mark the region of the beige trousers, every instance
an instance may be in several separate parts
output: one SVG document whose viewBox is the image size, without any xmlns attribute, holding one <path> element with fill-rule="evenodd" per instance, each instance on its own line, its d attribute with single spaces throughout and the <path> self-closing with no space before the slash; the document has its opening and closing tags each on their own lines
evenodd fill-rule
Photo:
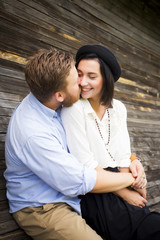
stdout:
<svg viewBox="0 0 160 240">
<path fill-rule="evenodd" d="M 70 206 L 65 203 L 53 203 L 51 204 L 46 204 L 40 207 L 28 207 L 21 210 L 13 214 L 13 216 L 20 227 L 30 236 L 35 240 L 103 240 L 100 236 L 86 224 L 85 220 L 74 211 Z"/>
</svg>

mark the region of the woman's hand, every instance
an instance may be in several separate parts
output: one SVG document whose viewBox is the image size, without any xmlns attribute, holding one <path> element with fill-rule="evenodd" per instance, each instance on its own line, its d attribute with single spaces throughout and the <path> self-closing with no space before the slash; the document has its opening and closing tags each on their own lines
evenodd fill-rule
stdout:
<svg viewBox="0 0 160 240">
<path fill-rule="evenodd" d="M 115 192 L 114 193 L 122 198 L 128 203 L 132 205 L 137 206 L 142 208 L 143 207 L 147 204 L 147 200 L 138 192 L 133 190 L 127 189 L 123 189 Z"/>
<path fill-rule="evenodd" d="M 146 188 L 138 188 L 134 187 L 134 188 L 142 197 L 146 199 Z"/>
<path fill-rule="evenodd" d="M 143 206 L 144 208 L 147 203 L 147 200 L 138 192 L 131 190 L 128 191 L 131 193 L 127 194 L 128 195 L 124 198 L 126 198 L 125 200 L 130 204 L 137 206 L 142 208 Z"/>
<path fill-rule="evenodd" d="M 136 189 L 141 188 L 145 188 L 147 183 L 146 176 L 144 170 L 144 169 L 140 161 L 136 159 L 133 161 L 132 161 L 129 168 L 134 178 L 135 176 L 136 180 L 135 181 L 132 185 L 133 188 L 137 187 L 136 188 Z"/>
</svg>

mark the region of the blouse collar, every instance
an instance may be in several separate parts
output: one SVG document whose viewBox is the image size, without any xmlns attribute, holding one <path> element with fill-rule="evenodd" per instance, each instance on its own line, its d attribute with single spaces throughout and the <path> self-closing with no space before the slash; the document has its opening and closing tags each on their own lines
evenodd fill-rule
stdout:
<svg viewBox="0 0 160 240">
<path fill-rule="evenodd" d="M 83 103 L 85 113 L 88 114 L 92 114 L 96 116 L 96 114 L 89 101 L 85 99 L 81 99 L 82 105 Z M 114 100 L 113 98 L 113 108 L 109 108 L 110 115 L 114 114 L 115 113 L 115 109 L 114 105 L 115 107 Z M 108 118 L 107 112 L 105 112 L 105 114 L 103 118 L 104 119 Z"/>
</svg>

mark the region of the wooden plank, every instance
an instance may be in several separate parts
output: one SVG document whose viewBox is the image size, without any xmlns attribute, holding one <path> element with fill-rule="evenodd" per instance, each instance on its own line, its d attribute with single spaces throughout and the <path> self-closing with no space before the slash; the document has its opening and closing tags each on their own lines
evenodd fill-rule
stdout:
<svg viewBox="0 0 160 240">
<path fill-rule="evenodd" d="M 62 49 L 65 49 L 66 47 L 67 46 L 63 44 L 64 40 L 64 33 L 60 33 L 61 29 L 56 29 L 56 32 L 52 24 L 51 23 L 53 22 L 53 19 L 49 17 L 48 17 L 40 12 L 36 11 L 36 9 L 30 8 L 26 8 L 26 13 L 21 11 L 21 9 L 25 7 L 25 4 L 23 4 L 19 2 L 13 0 L 12 2 L 8 2 L 9 4 L 7 4 L 7 1 L 6 1 L 3 3 L 8 12 L 10 12 L 18 17 L 20 17 L 26 21 L 25 27 L 24 27 L 28 32 L 27 27 L 29 21 L 33 23 L 33 27 L 32 28 L 36 25 L 38 25 L 38 31 L 33 34 L 29 34 L 31 35 L 33 40 L 33 35 L 34 37 L 37 35 L 38 46 L 41 46 L 38 48 L 48 48 L 49 46 L 48 44 L 48 47 L 46 43 L 47 38 L 45 38 L 46 31 L 47 29 L 52 38 L 50 41 L 50 46 L 58 46 Z M 69 41 L 67 37 L 65 40 L 67 44 L 67 40 L 68 42 L 68 46 L 66 50 L 73 52 L 72 51 L 73 48 L 70 47 L 71 41 Z M 27 34 L 26 36 L 28 40 L 29 41 L 27 47 L 30 43 L 31 45 L 31 39 L 30 41 Z M 57 41 L 54 41 L 54 36 L 56 36 L 57 35 L 56 39 L 55 40 Z M 41 32 L 42 29 L 42 34 L 41 36 L 39 35 Z M 72 45 L 74 45 L 74 41 L 72 41 Z M 8 5 L 11 4 L 13 4 L 13 6 Z M 48 21 L 46 23 L 46 17 Z M 27 17 L 30 15 L 30 18 Z M 36 51 L 37 49 L 33 50 Z M 26 40 L 24 39 L 23 39 L 24 41 Z M 19 6 L 19 10 L 18 8 Z M 42 20 L 43 18 L 43 22 Z M 44 33 L 45 31 L 45 35 Z"/>
<path fill-rule="evenodd" d="M 24 233 L 20 231 L 8 213 L 8 203 L 6 197 L 6 192 L 5 181 L 3 174 L 5 167 L 4 144 L 8 123 L 15 106 L 27 95 L 29 89 L 25 81 L 24 72 L 24 61 L 28 56 L 33 54 L 38 48 L 50 48 L 50 46 L 54 46 L 60 49 L 71 52 L 75 55 L 77 48 L 84 44 L 102 44 L 110 48 L 117 57 L 122 68 L 122 78 L 115 84 L 115 97 L 123 101 L 127 107 L 128 113 L 128 127 L 131 139 L 132 150 L 137 156 L 141 158 L 147 175 L 148 183 L 147 189 L 148 193 L 148 205 L 153 209 L 158 209 L 160 201 L 159 195 L 160 191 L 160 162 L 159 158 L 160 154 L 159 146 L 160 142 L 160 100 L 159 96 L 160 88 L 160 71 L 159 64 L 160 60 L 159 33 L 158 28 L 160 21 L 157 17 L 158 15 L 153 16 L 153 10 L 147 6 L 143 12 L 141 2 L 138 6 L 138 1 L 120 0 L 111 1 L 95 0 L 72 1 L 64 0 L 11 0 L 1 0 L 0 5 L 0 25 L 1 29 L 0 42 L 0 209 L 3 213 L 0 217 L 0 239 L 28 239 Z M 156 18 L 157 22 L 153 27 L 153 24 Z"/>
<path fill-rule="evenodd" d="M 0 211 L 5 210 L 9 211 L 8 201 L 6 200 L 2 201 L 0 201 Z"/>
<path fill-rule="evenodd" d="M 0 116 L 11 116 L 14 110 L 15 109 L 8 108 L 4 108 L 0 107 Z"/>
<path fill-rule="evenodd" d="M 5 13 L 1 9 L 0 13 L 2 24 L 4 27 L 9 21 L 9 26 L 6 27 L 15 28 L 17 32 L 27 36 L 28 34 L 26 33 L 30 33 L 31 36 L 35 38 L 43 40 L 47 42 L 50 39 L 55 40 L 63 44 L 65 35 L 64 32 L 66 33 L 66 45 L 70 46 L 71 41 L 69 40 L 73 40 L 72 43 L 73 47 L 76 43 L 80 42 L 74 37 L 74 33 L 72 38 L 67 38 L 67 34 L 69 37 L 70 32 L 66 31 L 66 28 L 64 28 L 64 24 L 58 22 L 56 18 L 54 20 L 48 15 L 47 17 L 45 14 L 41 17 L 37 18 L 39 14 L 39 12 L 30 16 L 30 18 L 27 18 L 28 14 L 22 14 L 20 10 L 15 8 L 16 14 L 17 15 L 13 15 L 6 13 Z M 33 10 L 32 7 L 29 13 L 30 15 L 31 14 Z M 21 18 L 21 21 L 18 20 Z M 59 26 L 60 24 L 61 28 Z"/>
<path fill-rule="evenodd" d="M 40 48 L 49 48 L 53 47 L 64 48 L 64 43 L 63 45 L 64 40 L 63 37 L 56 33 L 58 32 L 51 32 L 50 30 L 50 35 L 46 36 L 47 35 L 43 33 L 44 31 L 40 34 L 39 32 L 34 32 L 29 29 L 19 26 L 18 28 L 17 24 L 12 24 L 10 21 L 9 24 L 7 20 L 5 23 L 5 20 L 1 19 L 2 24 L 1 31 L 1 36 L 0 41 L 3 41 L 4 43 L 5 38 L 8 38 L 8 42 L 7 44 L 13 45 L 12 38 L 14 42 L 15 41 L 17 40 L 19 43 L 19 47 L 23 48 L 27 50 L 31 48 L 35 51 L 37 51 L 37 45 L 39 49 Z M 71 46 L 71 41 L 68 39 L 65 41 L 68 42 L 68 46 L 67 50 L 70 51 L 75 47 L 73 46 L 78 44 L 73 42 L 72 43 L 72 49 Z M 17 32 L 16 37 L 14 34 L 15 30 Z M 40 24 L 38 28 L 42 28 Z M 36 48 L 34 49 L 34 45 L 36 44 Z M 28 43 L 28 44 L 25 43 L 29 42 Z M 27 27 L 27 22 L 26 25 Z"/>
<path fill-rule="evenodd" d="M 20 101 L 20 97 L 18 95 L 10 93 L 0 92 L 0 99 L 14 100 L 13 99 L 16 101 L 20 102 L 18 101 Z"/>
<path fill-rule="evenodd" d="M 14 97 L 16 93 L 17 94 L 20 96 L 18 96 L 19 100 L 16 102 L 21 101 L 21 100 L 23 96 L 28 94 L 29 90 L 29 89 L 26 82 L 22 81 L 20 81 L 14 78 L 15 77 L 10 78 L 12 77 L 1 76 L 0 83 L 1 83 L 0 87 L 0 91 L 4 93 L 5 95 L 6 93 L 6 99 L 8 95 L 9 97 L 9 94 L 13 94 Z"/>
<path fill-rule="evenodd" d="M 118 81 L 115 85 L 115 89 L 124 93 L 129 90 L 130 91 L 134 94 L 135 92 L 137 93 L 146 94 L 150 96 L 151 97 L 155 97 L 157 100 L 158 93 L 159 95 L 159 90 L 152 87 L 148 86 L 144 84 L 139 84 L 134 81 L 122 78 L 121 77 L 119 81 L 118 79 Z"/>
<path fill-rule="evenodd" d="M 143 41 L 144 45 L 140 47 L 143 48 L 144 48 L 146 44 L 146 49 L 148 49 L 148 45 L 154 52 L 156 48 L 158 52 L 159 50 L 158 40 L 157 43 L 155 40 L 155 45 L 153 48 L 153 43 L 148 41 L 150 40 L 153 41 L 150 39 L 146 39 L 141 35 L 140 34 L 138 38 L 136 34 L 133 35 L 130 30 L 132 26 L 131 26 L 126 22 L 121 25 L 122 19 L 119 19 L 117 16 L 115 19 L 114 15 L 105 9 L 105 15 L 102 14 L 102 12 L 100 13 L 97 12 L 97 4 L 94 9 L 93 6 L 94 2 L 92 2 L 92 5 L 87 6 L 83 1 L 79 1 L 77 0 L 76 2 L 84 11 L 83 10 L 83 15 L 80 17 L 86 20 L 90 23 L 94 23 L 94 25 L 99 27 L 105 30 L 107 29 L 112 34 L 126 41 L 126 42 L 130 42 L 131 44 L 139 46 L 140 41 L 143 37 Z M 68 9 L 78 15 L 79 15 L 80 11 L 77 10 L 74 5 L 70 5 L 64 1 L 63 2 L 63 8 Z M 113 24 L 116 18 L 118 25 L 116 26 L 113 25 Z M 128 34 L 127 36 L 126 33 L 125 29 L 126 29 L 128 25 Z M 124 30 L 120 29 L 124 26 Z M 109 15 L 110 17 L 108 18 L 107 16 Z M 123 30 L 125 33 L 125 34 L 123 34 Z M 107 24 L 104 23 L 107 22 Z M 135 31 L 137 30 L 136 28 Z M 89 14 L 90 12 L 90 16 Z"/>
<path fill-rule="evenodd" d="M 160 106 L 160 103 L 158 101 L 154 100 L 147 100 L 140 97 L 134 96 L 130 96 L 129 94 L 125 94 L 125 97 L 124 94 L 121 92 L 116 92 L 116 95 L 115 93 L 116 98 L 122 101 L 122 102 L 126 102 L 128 105 L 131 101 L 134 102 L 135 107 L 136 106 L 140 106 L 147 107 L 155 109 Z"/>
<path fill-rule="evenodd" d="M 1 189 L 0 192 L 0 201 L 2 201 L 7 200 L 6 195 L 6 190 L 5 189 Z"/>
<path fill-rule="evenodd" d="M 5 48 L 5 52 L 1 51 L 0 54 L 0 74 L 1 72 L 1 71 L 10 70 L 17 72 L 18 75 L 21 74 L 24 76 L 24 64 L 23 64 L 20 62 L 18 63 L 14 61 L 10 61 L 9 59 L 2 58 L 1 54 L 3 53 L 8 54 L 8 53 Z M 25 77 L 21 77 L 22 79 Z"/>
<path fill-rule="evenodd" d="M 22 230 L 18 230 L 16 231 L 10 232 L 3 235 L 0 235 L 0 240 L 31 240 L 31 238 L 25 234 Z"/>
<path fill-rule="evenodd" d="M 4 149 L 2 150 L 0 150 L 0 161 L 5 159 L 5 154 Z M 3 133 L 4 133 L 4 132 L 3 131 Z"/>
<path fill-rule="evenodd" d="M 18 229 L 19 229 L 19 228 L 16 223 L 15 220 L 11 219 L 12 220 L 7 220 L 7 221 L 0 223 L 0 234 L 4 234 L 9 232 L 14 231 Z"/>
<path fill-rule="evenodd" d="M 142 62 L 140 60 L 140 62 L 138 64 Z M 125 50 L 126 52 L 126 47 Z M 122 57 L 122 56 L 121 55 L 121 57 Z M 137 62 L 137 61 L 136 60 L 136 62 Z M 157 61 L 156 60 L 156 62 L 157 62 Z M 146 64 L 147 64 L 147 63 L 146 62 Z"/>
<path fill-rule="evenodd" d="M 0 125 L 4 124 L 7 125 L 8 125 L 10 118 L 11 117 L 4 117 L 0 116 Z M 4 135 L 1 135 L 0 137 L 0 141 L 2 141 L 3 140 L 4 142 Z M 3 138 L 2 139 L 2 137 L 3 137 Z"/>
<path fill-rule="evenodd" d="M 154 199 L 158 199 L 159 195 L 158 193 L 159 191 L 159 186 L 155 185 L 150 188 L 147 188 L 147 199 L 149 199 L 149 204 L 150 206 L 151 202 L 153 202 Z"/>
<path fill-rule="evenodd" d="M 0 223 L 0 224 L 9 220 L 9 221 L 13 219 L 12 215 L 7 211 L 9 210 L 3 210 L 2 212 L 1 210 Z"/>
<path fill-rule="evenodd" d="M 6 133 L 7 131 L 8 126 L 6 122 L 5 124 L 1 124 L 0 127 L 0 133 Z M 2 145 L 1 141 L 0 144 L 0 152 L 1 154 L 4 148 L 4 144 Z M 1 118 L 1 117 L 0 116 L 0 118 Z"/>
<path fill-rule="evenodd" d="M 123 19 L 121 16 L 116 15 L 116 18 L 115 17 L 114 18 L 115 14 L 110 11 L 107 7 L 108 3 L 107 4 L 103 4 L 103 7 L 102 7 L 98 4 L 96 4 L 94 0 L 86 0 L 84 1 L 88 4 L 86 6 L 85 4 L 85 9 L 93 14 L 100 19 L 101 19 L 106 22 L 110 25 L 116 29 L 120 30 L 119 31 L 127 33 L 128 35 L 129 36 L 133 38 L 138 41 L 139 43 L 140 37 L 142 42 L 143 40 L 144 44 L 146 39 L 148 41 L 148 45 L 155 43 L 158 47 L 158 40 L 156 42 L 156 39 L 151 37 L 151 36 L 142 32 L 142 28 L 140 31 L 136 25 L 136 27 L 128 21 L 124 20 Z M 130 30 L 132 27 L 132 29 L 134 33 L 134 37 Z M 84 6 L 81 1 L 81 7 Z M 79 0 L 75 1 L 79 4 Z M 124 15 L 126 15 L 127 12 L 126 11 Z M 147 41 L 146 44 L 147 46 Z M 158 36 L 156 37 L 158 38 Z M 122 6 L 121 7 L 122 9 Z"/>
<path fill-rule="evenodd" d="M 156 18 L 156 15 L 154 11 L 153 14 L 155 14 L 154 18 L 155 20 L 154 25 L 153 22 L 151 23 L 150 19 L 147 18 L 149 14 L 141 14 L 143 13 L 142 9 L 140 5 L 137 8 L 135 5 L 135 1 L 113 1 L 109 0 L 109 1 L 98 0 L 97 4 L 102 8 L 106 8 L 115 15 L 117 16 L 117 15 L 125 21 L 130 23 L 132 25 L 139 29 L 141 32 L 145 32 L 145 34 L 150 34 L 151 31 L 152 33 L 153 38 L 156 38 L 159 42 L 159 38 L 157 32 L 157 25 L 159 25 L 160 23 L 159 18 Z M 145 17 L 145 22 L 144 20 Z M 158 24 L 157 22 L 158 19 Z M 139 9 L 139 13 L 138 11 Z"/>
<path fill-rule="evenodd" d="M 123 84 L 124 85 L 118 85 L 118 88 L 115 88 L 115 95 L 118 95 L 120 91 L 124 96 L 132 95 L 130 96 L 134 97 L 141 98 L 145 100 L 156 102 L 157 102 L 156 105 L 159 106 L 160 99 L 157 94 L 158 92 L 159 91 L 154 91 L 154 96 L 150 94 L 147 90 L 148 89 L 144 90 L 141 90 L 139 86 L 137 85 L 136 89 L 134 86 L 134 88 L 132 87 L 129 89 L 130 86 L 127 86 Z M 125 94 L 124 92 L 125 89 Z"/>
<path fill-rule="evenodd" d="M 3 176 L 0 176 L 0 192 L 1 190 L 1 189 L 5 189 L 6 187 L 6 182 Z"/>
<path fill-rule="evenodd" d="M 150 208 L 151 211 L 155 211 L 160 213 L 160 203 L 159 202 L 156 204 L 152 204 L 152 206 Z"/>
<path fill-rule="evenodd" d="M 5 76 L 7 76 L 13 78 L 13 77 L 18 80 L 20 80 L 24 82 L 25 78 L 25 76 L 23 72 L 21 71 L 17 71 L 12 69 L 8 69 L 7 67 L 7 69 L 3 67 L 0 66 L 0 75 Z"/>
<path fill-rule="evenodd" d="M 1 99 L 0 103 L 0 107 L 7 108 L 16 108 L 16 107 L 19 103 L 19 102 L 7 100 L 3 100 Z"/>
</svg>

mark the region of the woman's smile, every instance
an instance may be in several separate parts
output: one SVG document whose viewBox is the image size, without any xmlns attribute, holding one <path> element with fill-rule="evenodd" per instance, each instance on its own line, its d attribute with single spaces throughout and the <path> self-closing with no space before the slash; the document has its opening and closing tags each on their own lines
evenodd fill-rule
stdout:
<svg viewBox="0 0 160 240">
<path fill-rule="evenodd" d="M 82 60 L 79 62 L 77 70 L 78 70 L 78 74 L 81 88 L 81 94 L 82 98 L 89 99 L 95 99 L 100 100 L 101 96 L 103 80 L 101 74 L 100 69 L 100 65 L 97 59 L 84 59 L 86 60 Z"/>
</svg>

